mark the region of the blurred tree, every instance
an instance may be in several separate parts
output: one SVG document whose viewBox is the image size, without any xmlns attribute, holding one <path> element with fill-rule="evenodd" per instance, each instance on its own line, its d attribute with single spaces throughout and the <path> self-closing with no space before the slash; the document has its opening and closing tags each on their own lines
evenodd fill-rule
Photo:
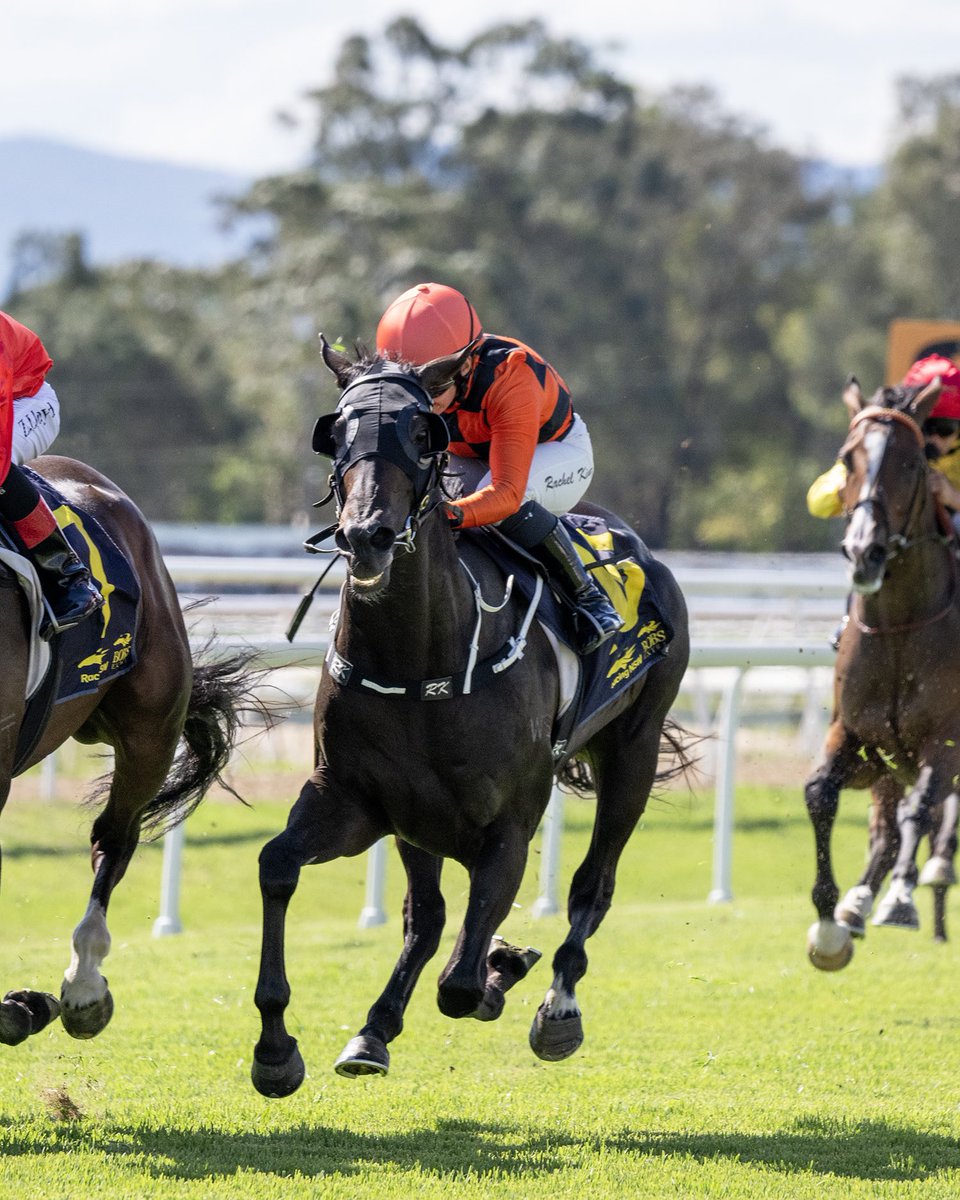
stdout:
<svg viewBox="0 0 960 1200">
<path fill-rule="evenodd" d="M 61 431 L 52 452 L 80 458 L 102 471 L 127 491 L 151 519 L 212 520 L 231 512 L 231 497 L 220 481 L 224 448 L 235 446 L 246 427 L 230 403 L 232 387 L 228 373 L 196 319 L 207 297 L 217 307 L 219 289 L 200 276 L 144 262 L 96 272 L 85 266 L 82 241 L 71 235 L 60 244 L 49 238 L 31 248 L 36 270 L 51 280 L 11 299 L 14 315 L 38 331 L 55 362 L 50 377 L 61 400 Z M 44 268 L 41 248 L 50 255 Z"/>
<path fill-rule="evenodd" d="M 599 465 L 593 497 L 622 509 L 654 544 L 764 544 L 790 535 L 803 495 L 778 473 L 806 434 L 805 421 L 789 410 L 785 367 L 775 342 L 781 322 L 810 294 L 809 235 L 826 217 L 826 205 L 804 195 L 799 163 L 720 114 L 709 92 L 677 92 L 655 103 L 641 103 L 632 89 L 598 66 L 591 51 L 575 41 L 552 39 L 538 21 L 495 26 L 457 49 L 438 45 L 409 17 L 390 24 L 381 40 L 353 37 L 344 42 L 330 85 L 311 94 L 316 107 L 315 156 L 310 171 L 258 183 L 237 207 L 237 215 L 269 213 L 277 229 L 251 274 L 250 346 L 291 346 L 290 330 L 307 329 L 315 313 L 333 336 L 369 338 L 385 302 L 418 279 L 436 277 L 467 290 L 490 330 L 520 336 L 548 355 L 566 377 L 594 435 Z M 768 476 L 777 516 L 759 529 L 745 494 L 724 501 L 742 509 L 721 526 L 709 520 L 711 478 L 720 469 L 761 469 L 771 437 L 779 450 Z M 317 381 L 315 350 L 305 337 L 300 361 L 283 363 L 282 403 L 274 412 L 287 429 Z M 278 431 L 269 442 L 281 456 L 298 452 Z M 680 501 L 693 486 L 703 499 Z"/>
</svg>

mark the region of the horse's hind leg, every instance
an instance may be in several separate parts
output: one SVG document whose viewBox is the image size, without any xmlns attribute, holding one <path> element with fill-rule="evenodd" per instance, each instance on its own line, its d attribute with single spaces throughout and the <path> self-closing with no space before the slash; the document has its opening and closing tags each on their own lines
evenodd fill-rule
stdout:
<svg viewBox="0 0 960 1200">
<path fill-rule="evenodd" d="M 530 1032 L 530 1047 L 544 1061 L 559 1061 L 572 1055 L 583 1042 L 582 1016 L 574 989 L 587 970 L 586 940 L 597 930 L 612 902 L 618 861 L 645 807 L 656 776 L 663 719 L 663 713 L 641 713 L 631 709 L 596 735 L 589 746 L 597 793 L 597 807 L 591 843 L 586 856 L 572 880 L 568 902 L 569 933 L 553 957 L 553 982 L 535 1016 Z"/>
<path fill-rule="evenodd" d="M 488 1020 L 498 1016 L 502 1006 L 502 994 L 527 971 L 516 973 L 511 948 L 498 957 L 493 941 L 495 932 L 509 914 L 521 882 L 526 864 L 529 840 L 526 832 L 518 823 L 501 823 L 489 826 L 483 847 L 469 867 L 470 887 L 467 911 L 452 954 L 438 981 L 438 1006 L 444 1015 L 454 1018 L 473 1016 Z"/>
<path fill-rule="evenodd" d="M 389 1067 L 388 1044 L 402 1032 L 404 1013 L 423 968 L 437 950 L 445 921 L 445 903 L 439 886 L 442 864 L 441 859 L 397 838 L 397 847 L 406 872 L 408 884 L 403 910 L 404 942 L 402 951 L 387 986 L 368 1012 L 366 1023 L 357 1036 L 350 1041 L 335 1063 L 336 1072 L 345 1076 L 376 1074 L 385 1075 Z"/>
<path fill-rule="evenodd" d="M 91 834 L 91 861 L 95 878 L 86 912 L 72 934 L 72 958 L 65 973 L 61 991 L 61 1018 L 68 1033 L 83 1040 L 101 1033 L 113 1014 L 113 998 L 100 968 L 111 943 L 106 914 L 113 891 L 123 877 L 138 844 L 142 815 L 164 784 L 173 759 L 182 722 L 180 711 L 174 704 L 163 714 L 143 711 L 128 703 L 123 720 L 113 722 L 109 736 L 101 725 L 96 739 L 114 743 L 115 765 L 106 805 L 93 823 Z M 117 709 L 112 703 L 94 719 L 104 723 Z"/>
</svg>

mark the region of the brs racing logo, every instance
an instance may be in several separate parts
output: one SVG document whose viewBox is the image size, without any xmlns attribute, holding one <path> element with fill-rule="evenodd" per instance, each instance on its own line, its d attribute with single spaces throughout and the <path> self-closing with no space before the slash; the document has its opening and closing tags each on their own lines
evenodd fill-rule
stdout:
<svg viewBox="0 0 960 1200">
<path fill-rule="evenodd" d="M 650 656 L 666 643 L 668 636 L 667 631 L 659 620 L 653 619 L 635 631 L 635 641 L 613 661 L 607 673 L 611 689 L 615 689 L 619 685 L 630 678 L 645 662 Z"/>
</svg>

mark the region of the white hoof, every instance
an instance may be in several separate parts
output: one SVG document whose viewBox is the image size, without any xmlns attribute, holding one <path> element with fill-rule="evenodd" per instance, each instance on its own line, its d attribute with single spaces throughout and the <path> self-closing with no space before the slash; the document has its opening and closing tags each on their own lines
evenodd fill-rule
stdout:
<svg viewBox="0 0 960 1200">
<path fill-rule="evenodd" d="M 950 860 L 941 856 L 931 856 L 924 865 L 919 874 L 918 885 L 925 886 L 953 886 L 956 882 L 956 875 L 953 864 Z"/>
<path fill-rule="evenodd" d="M 853 937 L 863 937 L 865 930 L 865 923 L 872 910 L 874 898 L 873 891 L 866 885 L 857 885 L 849 890 L 836 907 L 834 917 L 837 922 L 849 929 Z"/>
<path fill-rule="evenodd" d="M 821 920 L 814 923 L 807 932 L 807 951 L 811 964 L 821 971 L 839 971 L 848 964 L 853 956 L 854 946 L 852 938 L 848 929 L 832 920 Z"/>
</svg>

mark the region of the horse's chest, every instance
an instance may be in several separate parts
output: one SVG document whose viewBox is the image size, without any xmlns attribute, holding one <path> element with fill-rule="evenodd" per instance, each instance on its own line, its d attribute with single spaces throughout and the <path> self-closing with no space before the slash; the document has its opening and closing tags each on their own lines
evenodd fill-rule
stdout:
<svg viewBox="0 0 960 1200">
<path fill-rule="evenodd" d="M 943 718 L 952 712 L 960 712 L 960 686 L 947 682 L 935 671 L 900 665 L 899 669 L 864 674 L 841 681 L 840 704 L 845 726 L 866 745 L 875 746 L 894 752 L 919 752 L 932 735 L 943 727 Z"/>
</svg>

